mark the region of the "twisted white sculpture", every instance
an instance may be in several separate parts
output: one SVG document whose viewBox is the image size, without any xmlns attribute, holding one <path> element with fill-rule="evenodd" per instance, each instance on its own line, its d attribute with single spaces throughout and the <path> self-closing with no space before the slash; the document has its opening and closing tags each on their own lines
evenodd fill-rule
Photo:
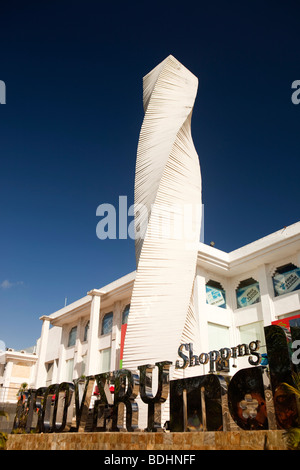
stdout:
<svg viewBox="0 0 300 470">
<path fill-rule="evenodd" d="M 199 343 L 199 327 L 193 306 L 193 286 L 195 275 L 201 219 L 201 177 L 198 157 L 193 144 L 191 133 L 191 115 L 197 91 L 198 79 L 173 57 L 169 56 L 143 78 L 143 99 L 145 115 L 140 134 L 137 153 L 135 184 L 135 216 L 137 272 L 133 290 L 124 348 L 123 367 L 136 370 L 139 365 L 165 360 L 176 361 L 178 348 L 181 343 L 193 342 L 196 350 Z M 146 230 L 143 239 L 139 236 L 146 225 Z M 184 220 L 180 217 L 180 213 L 184 215 Z"/>
</svg>

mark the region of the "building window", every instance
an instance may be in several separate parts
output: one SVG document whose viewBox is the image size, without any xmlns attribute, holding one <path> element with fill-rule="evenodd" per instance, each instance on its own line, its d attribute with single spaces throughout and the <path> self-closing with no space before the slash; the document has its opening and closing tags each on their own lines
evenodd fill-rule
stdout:
<svg viewBox="0 0 300 470">
<path fill-rule="evenodd" d="M 52 384 L 52 380 L 54 367 L 54 362 L 51 362 L 46 364 L 46 373 L 47 371 L 46 380 L 46 385 L 47 387 Z"/>
<path fill-rule="evenodd" d="M 110 370 L 111 352 L 111 348 L 105 348 L 107 349 L 100 350 L 100 373 L 109 372 Z"/>
<path fill-rule="evenodd" d="M 74 361 L 74 358 L 73 358 L 66 361 L 66 381 L 67 381 L 71 382 L 73 379 Z"/>
<path fill-rule="evenodd" d="M 90 322 L 88 321 L 86 324 L 84 331 L 84 336 L 83 340 L 84 342 L 88 340 L 88 335 Z"/>
<path fill-rule="evenodd" d="M 290 263 L 283 266 L 277 268 L 273 276 L 273 280 L 274 292 L 275 296 L 278 296 L 295 291 L 300 289 L 300 269 L 292 263 Z"/>
<path fill-rule="evenodd" d="M 237 304 L 237 308 L 247 307 L 256 303 L 260 301 L 260 291 L 258 282 L 252 278 L 248 278 L 248 279 L 241 281 L 236 291 Z"/>
<path fill-rule="evenodd" d="M 253 341 L 259 340 L 260 342 L 260 353 L 264 353 L 266 352 L 265 343 L 266 345 L 264 330 L 264 322 L 262 321 L 257 321 L 259 322 L 254 322 L 249 324 L 243 325 L 239 327 L 240 335 L 240 342 L 248 344 Z"/>
<path fill-rule="evenodd" d="M 74 346 L 76 342 L 77 332 L 77 328 L 76 326 L 74 327 L 70 330 L 68 341 L 68 347 Z"/>
<path fill-rule="evenodd" d="M 113 312 L 110 312 L 105 315 L 102 322 L 102 329 L 101 334 L 103 335 L 108 334 L 112 332 L 113 320 Z"/>
<path fill-rule="evenodd" d="M 230 340 L 229 327 L 222 325 L 212 323 L 208 323 L 208 335 L 209 349 L 212 350 L 218 350 L 222 348 L 229 347 L 230 347 Z"/>
<path fill-rule="evenodd" d="M 217 306 L 222 308 L 226 308 L 226 296 L 225 291 L 220 283 L 212 280 L 209 280 L 206 285 L 206 303 L 210 305 Z"/>
<path fill-rule="evenodd" d="M 122 314 L 122 325 L 127 324 L 128 322 L 128 317 L 130 309 L 130 305 L 127 305 L 124 310 Z"/>
</svg>

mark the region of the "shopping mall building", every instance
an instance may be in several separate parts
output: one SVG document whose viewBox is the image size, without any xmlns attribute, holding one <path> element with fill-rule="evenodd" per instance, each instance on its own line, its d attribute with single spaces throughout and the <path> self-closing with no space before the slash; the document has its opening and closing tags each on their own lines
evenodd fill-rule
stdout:
<svg viewBox="0 0 300 470">
<path fill-rule="evenodd" d="M 265 343 L 264 336 L 264 327 L 280 320 L 300 315 L 300 221 L 232 252 L 227 253 L 199 242 L 196 274 L 194 286 L 195 307 L 199 322 L 201 338 L 201 350 L 198 354 L 257 340 L 261 340 L 261 351 Z M 135 271 L 107 285 L 90 291 L 86 296 L 50 315 L 41 317 L 43 323 L 41 336 L 38 342 L 38 358 L 33 386 L 37 387 L 72 380 L 84 375 L 90 375 L 120 369 L 122 365 L 122 353 L 133 285 L 135 278 Z M 200 365 L 193 368 L 193 375 L 202 375 L 208 371 L 208 365 Z M 231 373 L 243 366 L 242 362 L 245 358 L 237 358 L 235 366 Z M 153 341 L 153 348 L 160 339 L 156 337 Z"/>
<path fill-rule="evenodd" d="M 10 383 L 21 383 L 26 376 L 29 387 L 37 388 L 123 368 L 137 370 L 138 366 L 165 360 L 172 362 L 171 378 L 205 375 L 209 372 L 209 364 L 205 362 L 180 370 L 182 358 L 178 353 L 179 348 L 188 355 L 188 345 L 193 344 L 193 353 L 198 356 L 212 351 L 260 341 L 260 352 L 265 353 L 264 327 L 275 323 L 286 323 L 290 317 L 300 318 L 300 221 L 229 253 L 199 242 L 201 223 L 195 220 L 191 229 L 194 239 L 162 239 L 157 236 L 158 212 L 183 201 L 188 204 L 201 203 L 201 181 L 198 157 L 192 144 L 190 129 L 191 114 L 197 89 L 197 79 L 171 56 L 144 78 L 144 97 L 145 119 L 142 129 L 138 151 L 135 190 L 135 200 L 152 209 L 146 234 L 142 240 L 136 240 L 137 270 L 105 286 L 92 288 L 86 296 L 49 315 L 42 316 L 41 336 L 37 342 L 36 355 L 4 353 L 0 356 L 0 381 L 8 387 Z M 229 365 L 221 373 L 232 375 L 241 368 L 249 367 L 248 356 L 238 356 L 229 358 Z M 22 370 L 22 377 L 10 375 Z M 157 115 L 157 128 L 153 131 Z M 176 99 L 169 99 L 173 92 Z M 28 369 L 25 374 L 25 362 Z"/>
<path fill-rule="evenodd" d="M 227 253 L 199 242 L 194 291 L 196 313 L 199 319 L 201 339 L 201 349 L 198 353 L 234 346 L 256 340 L 261 340 L 261 351 L 264 352 L 264 326 L 293 317 L 300 317 L 300 221 L 232 252 Z M 86 296 L 48 316 L 41 317 L 42 323 L 41 337 L 37 340 L 37 355 L 8 351 L 2 355 L 7 364 L 5 382 L 26 382 L 33 388 L 76 379 L 82 376 L 117 370 L 122 367 L 122 354 L 133 286 L 135 278 L 135 271 L 107 285 L 90 291 Z M 230 360 L 230 376 L 242 367 L 249 367 L 246 356 Z M 192 375 L 202 375 L 208 372 L 208 364 L 189 368 Z M 2 401 L 16 402 L 15 392 Z M 18 376 L 21 369 L 21 377 L 8 377 L 13 373 Z M 156 337 L 153 341 L 153 348 L 160 339 Z"/>
<path fill-rule="evenodd" d="M 195 307 L 199 322 L 201 338 L 201 349 L 199 353 L 259 340 L 264 351 L 264 326 L 292 317 L 300 317 L 300 221 L 234 251 L 227 253 L 200 242 L 198 248 L 197 267 L 194 286 Z M 33 388 L 72 380 L 80 377 L 120 369 L 122 365 L 122 354 L 132 291 L 136 273 L 132 272 L 108 285 L 91 290 L 86 296 L 50 315 L 41 317 L 42 325 L 41 337 L 37 340 L 37 355 L 8 351 L 1 356 L 7 364 L 6 384 L 26 381 Z M 247 358 L 230 359 L 231 366 L 229 376 L 244 367 L 250 367 Z M 191 368 L 192 375 L 202 375 L 208 372 L 208 364 Z M 2 401 L 16 402 L 15 392 Z M 10 377 L 12 371 L 17 376 L 22 369 L 20 377 Z M 153 348 L 160 339 L 156 337 L 153 341 Z"/>
</svg>

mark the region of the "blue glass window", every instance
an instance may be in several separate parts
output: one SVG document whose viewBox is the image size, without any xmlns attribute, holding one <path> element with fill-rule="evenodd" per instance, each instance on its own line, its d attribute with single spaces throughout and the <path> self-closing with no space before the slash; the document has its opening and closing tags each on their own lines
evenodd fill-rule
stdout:
<svg viewBox="0 0 300 470">
<path fill-rule="evenodd" d="M 122 316 L 122 325 L 128 323 L 128 317 L 130 309 L 130 305 L 127 305 L 124 310 Z"/>
<path fill-rule="evenodd" d="M 102 322 L 102 330 L 101 334 L 103 335 L 108 334 L 112 332 L 113 320 L 113 312 L 110 312 L 105 315 Z"/>
<path fill-rule="evenodd" d="M 68 347 L 74 346 L 76 342 L 77 332 L 77 328 L 76 326 L 72 328 L 69 334 L 68 343 Z"/>
<path fill-rule="evenodd" d="M 240 282 L 239 286 L 236 291 L 237 303 L 237 308 L 242 308 L 260 302 L 260 292 L 259 283 L 252 278 L 250 278 Z"/>
<path fill-rule="evenodd" d="M 90 322 L 88 321 L 86 324 L 84 331 L 84 337 L 83 341 L 87 341 L 88 339 L 88 334 Z"/>
<path fill-rule="evenodd" d="M 217 306 L 222 308 L 226 308 L 226 296 L 225 291 L 220 283 L 210 280 L 206 285 L 206 303 L 210 305 Z"/>
<path fill-rule="evenodd" d="M 277 268 L 273 277 L 273 283 L 275 296 L 277 296 L 292 292 L 300 289 L 300 269 L 292 264 L 287 264 L 287 265 Z"/>
</svg>

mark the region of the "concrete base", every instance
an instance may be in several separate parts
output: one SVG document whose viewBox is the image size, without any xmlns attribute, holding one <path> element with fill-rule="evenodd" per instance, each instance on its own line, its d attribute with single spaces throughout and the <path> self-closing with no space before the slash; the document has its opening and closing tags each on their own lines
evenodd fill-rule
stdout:
<svg viewBox="0 0 300 470">
<path fill-rule="evenodd" d="M 283 438 L 283 431 L 235 431 L 233 432 L 210 432 L 172 433 L 73 433 L 47 434 L 12 434 L 8 436 L 7 446 L 7 450 L 123 450 L 184 450 L 188 451 L 193 450 L 287 450 L 286 444 Z"/>
</svg>

